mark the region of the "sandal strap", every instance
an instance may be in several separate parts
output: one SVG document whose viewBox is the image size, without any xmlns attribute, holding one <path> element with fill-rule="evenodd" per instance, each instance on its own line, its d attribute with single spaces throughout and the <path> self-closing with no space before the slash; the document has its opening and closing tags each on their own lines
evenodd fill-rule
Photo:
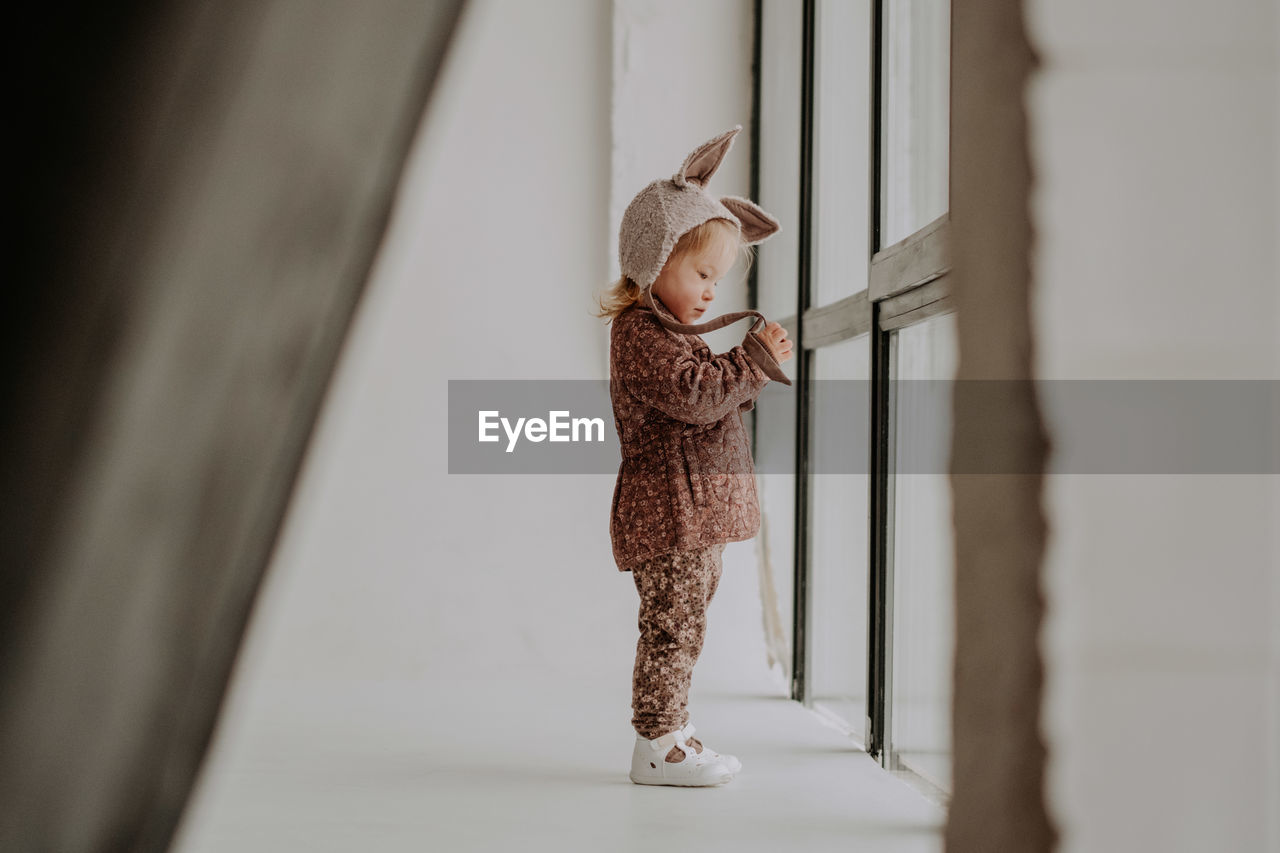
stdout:
<svg viewBox="0 0 1280 853">
<path fill-rule="evenodd" d="M 668 750 L 672 747 L 678 744 L 683 745 L 686 739 L 685 730 L 677 730 L 655 739 L 650 740 L 650 747 L 654 750 Z"/>
</svg>

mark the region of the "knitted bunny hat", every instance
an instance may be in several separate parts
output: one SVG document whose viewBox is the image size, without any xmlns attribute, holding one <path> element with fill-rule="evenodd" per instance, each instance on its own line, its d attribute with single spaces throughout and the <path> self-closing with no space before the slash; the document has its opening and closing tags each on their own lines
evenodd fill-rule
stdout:
<svg viewBox="0 0 1280 853">
<path fill-rule="evenodd" d="M 641 300 L 667 329 L 677 333 L 694 334 L 716 330 L 748 316 L 756 320 L 743 341 L 743 347 L 769 378 L 787 385 L 791 384 L 760 334 L 765 324 L 765 317 L 757 311 L 732 312 L 702 324 L 681 324 L 668 312 L 660 311 L 652 293 L 652 286 L 681 236 L 698 225 L 715 218 L 725 219 L 737 225 L 743 241 L 749 245 L 758 244 L 779 231 L 779 223 L 751 200 L 730 196 L 717 199 L 706 190 L 706 185 L 719 166 L 742 127 L 737 125 L 693 150 L 673 178 L 654 180 L 637 194 L 625 211 L 619 232 L 619 259 L 622 273 L 636 282 L 642 291 Z"/>
<path fill-rule="evenodd" d="M 722 218 L 737 224 L 744 241 L 750 245 L 758 244 L 777 232 L 780 224 L 751 200 L 727 195 L 718 199 L 706 190 L 706 186 L 732 145 L 742 126 L 736 126 L 699 146 L 690 153 L 679 170 L 671 178 L 654 180 L 636 195 L 625 211 L 619 233 L 619 257 L 622 274 L 633 280 L 643 291 L 649 288 L 660 273 L 680 237 L 693 228 L 711 219 Z"/>
</svg>

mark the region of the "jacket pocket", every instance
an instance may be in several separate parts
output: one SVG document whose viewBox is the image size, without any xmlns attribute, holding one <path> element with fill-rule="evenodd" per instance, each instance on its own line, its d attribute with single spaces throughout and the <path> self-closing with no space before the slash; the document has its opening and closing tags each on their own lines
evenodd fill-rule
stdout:
<svg viewBox="0 0 1280 853">
<path fill-rule="evenodd" d="M 703 492 L 703 485 L 701 475 L 701 467 L 698 462 L 696 443 L 690 441 L 691 436 L 687 433 L 681 433 L 681 449 L 685 464 L 686 477 L 691 496 L 695 507 L 701 507 L 704 501 Z"/>
</svg>

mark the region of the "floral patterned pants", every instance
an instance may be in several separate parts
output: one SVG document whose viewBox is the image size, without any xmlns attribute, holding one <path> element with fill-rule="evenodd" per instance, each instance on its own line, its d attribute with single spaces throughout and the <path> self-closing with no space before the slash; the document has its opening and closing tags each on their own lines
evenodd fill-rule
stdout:
<svg viewBox="0 0 1280 853">
<path fill-rule="evenodd" d="M 687 703 L 693 668 L 702 650 L 706 627 L 706 612 L 721 578 L 723 543 L 701 549 L 661 555 L 632 568 L 633 579 L 640 597 L 639 630 L 633 678 L 633 726 L 640 736 L 652 739 L 684 727 L 688 721 Z"/>
</svg>

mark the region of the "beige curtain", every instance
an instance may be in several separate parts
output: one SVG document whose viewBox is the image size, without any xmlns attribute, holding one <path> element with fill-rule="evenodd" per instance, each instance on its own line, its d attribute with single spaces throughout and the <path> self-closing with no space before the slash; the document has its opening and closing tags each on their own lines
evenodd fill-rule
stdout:
<svg viewBox="0 0 1280 853">
<path fill-rule="evenodd" d="M 953 705 L 953 796 L 946 833 L 947 851 L 1049 851 L 1056 835 L 1047 815 L 1044 793 L 1045 747 L 1039 731 L 1042 673 L 1038 642 L 1043 609 L 1041 575 L 1047 527 L 1041 500 L 1042 474 L 984 475 L 957 473 L 978 470 L 1043 471 L 1048 447 L 1043 424 L 1030 383 L 1005 383 L 1010 392 L 993 417 L 991 403 L 967 392 L 966 379 L 1032 379 L 1034 345 L 1030 320 L 1032 233 L 1029 206 L 1032 179 L 1023 91 L 1037 58 L 1027 40 L 1020 0 L 954 0 L 952 7 L 950 211 L 959 359 L 955 396 L 951 478 L 956 544 L 956 646 Z"/>
</svg>

